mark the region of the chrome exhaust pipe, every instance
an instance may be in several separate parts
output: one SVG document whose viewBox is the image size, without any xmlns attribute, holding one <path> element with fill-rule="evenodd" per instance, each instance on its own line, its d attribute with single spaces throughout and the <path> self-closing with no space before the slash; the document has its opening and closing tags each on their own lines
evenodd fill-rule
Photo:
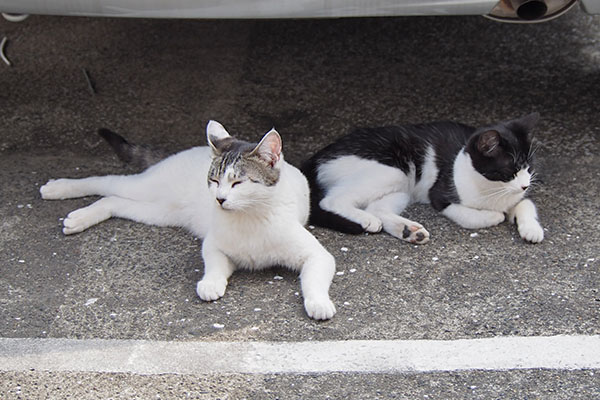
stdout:
<svg viewBox="0 0 600 400">
<path fill-rule="evenodd" d="M 510 0 L 511 5 L 513 9 L 516 13 L 518 17 L 524 20 L 531 21 L 536 20 L 544 16 L 547 12 L 548 8 L 544 0 Z"/>
<path fill-rule="evenodd" d="M 490 13 L 485 16 L 496 21 L 505 22 L 525 23 L 542 22 L 547 21 L 555 18 L 565 13 L 579 1 L 577 0 L 500 0 Z"/>
</svg>

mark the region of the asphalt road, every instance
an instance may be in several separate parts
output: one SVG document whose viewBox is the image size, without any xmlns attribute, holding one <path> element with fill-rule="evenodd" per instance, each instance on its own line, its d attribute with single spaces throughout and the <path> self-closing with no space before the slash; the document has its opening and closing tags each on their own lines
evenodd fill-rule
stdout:
<svg viewBox="0 0 600 400">
<path fill-rule="evenodd" d="M 447 340 L 519 336 L 600 335 L 600 124 L 600 16 L 591 17 L 576 10 L 557 20 L 537 25 L 500 24 L 480 17 L 434 17 L 275 21 L 224 21 L 146 20 L 32 17 L 18 24 L 0 21 L 0 33 L 9 37 L 5 52 L 13 66 L 0 65 L 0 336 L 4 338 L 133 339 L 192 342 L 252 341 L 297 342 L 332 340 Z M 312 232 L 336 258 L 338 271 L 330 291 L 339 313 L 330 321 L 317 323 L 304 314 L 297 275 L 281 268 L 258 272 L 235 272 L 222 300 L 206 304 L 197 298 L 194 285 L 203 273 L 199 241 L 181 229 L 159 228 L 113 219 L 72 237 L 62 235 L 59 220 L 72 210 L 93 202 L 92 198 L 52 202 L 40 200 L 39 187 L 51 178 L 129 172 L 94 132 L 107 126 L 131 140 L 173 152 L 205 143 L 204 128 L 209 118 L 218 120 L 237 136 L 255 141 L 274 125 L 283 137 L 285 158 L 295 165 L 352 127 L 449 119 L 477 125 L 524 115 L 536 110 L 543 116 L 534 134 L 539 143 L 538 169 L 543 181 L 533 192 L 546 238 L 538 245 L 525 244 L 511 224 L 471 232 L 456 226 L 424 205 L 410 206 L 405 215 L 428 228 L 432 240 L 424 246 L 409 245 L 384 234 L 351 236 L 316 228 Z M 520 370 L 406 373 L 143 375 L 128 373 L 41 371 L 7 371 L 0 368 L 0 398 L 224 398 L 281 399 L 310 398 L 529 398 L 600 399 L 600 370 Z M 95 90 L 90 89 L 83 70 L 88 72 Z"/>
</svg>

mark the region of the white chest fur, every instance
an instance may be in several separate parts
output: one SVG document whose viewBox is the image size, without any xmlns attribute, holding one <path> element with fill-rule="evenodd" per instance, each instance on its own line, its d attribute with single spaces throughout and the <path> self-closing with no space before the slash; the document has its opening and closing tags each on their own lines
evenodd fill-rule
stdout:
<svg viewBox="0 0 600 400">
<path fill-rule="evenodd" d="M 496 181 L 489 180 L 474 169 L 470 156 L 462 150 L 456 158 L 454 164 L 454 185 L 462 205 L 477 209 L 491 210 L 501 212 L 506 212 L 523 199 L 525 192 L 523 188 L 528 186 L 531 178 L 526 169 L 521 170 L 514 179 L 508 182 Z"/>
<path fill-rule="evenodd" d="M 282 165 L 280 181 L 272 188 L 272 197 L 266 202 L 248 212 L 234 212 L 222 209 L 215 200 L 213 207 L 213 218 L 211 223 L 210 232 L 221 251 L 229 256 L 239 267 L 251 269 L 258 269 L 279 264 L 297 264 L 293 253 L 290 249 L 306 245 L 296 232 L 307 222 L 309 209 L 309 190 L 305 177 L 294 167 L 286 163 Z"/>
</svg>

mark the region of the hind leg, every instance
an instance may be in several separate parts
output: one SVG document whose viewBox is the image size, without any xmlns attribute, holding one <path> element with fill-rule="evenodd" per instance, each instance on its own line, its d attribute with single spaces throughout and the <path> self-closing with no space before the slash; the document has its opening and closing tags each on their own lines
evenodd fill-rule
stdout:
<svg viewBox="0 0 600 400">
<path fill-rule="evenodd" d="M 141 175 L 109 175 L 105 176 L 96 176 L 78 179 L 63 178 L 49 181 L 40 188 L 40 193 L 43 199 L 50 200 L 58 200 L 83 197 L 92 195 L 109 196 L 118 196 L 130 198 L 145 198 L 140 195 L 144 188 L 144 180 Z"/>
<path fill-rule="evenodd" d="M 372 160 L 368 160 L 353 156 L 344 156 L 319 166 L 317 179 L 321 185 L 327 189 L 327 195 L 318 203 L 322 209 L 335 213 L 362 226 L 367 232 L 379 232 L 382 228 L 383 222 L 378 215 L 373 214 L 372 210 L 365 209 L 369 204 L 391 193 L 398 192 L 404 188 L 408 188 L 410 181 L 405 173 L 399 169 L 382 164 Z"/>
<path fill-rule="evenodd" d="M 335 213 L 349 220 L 361 225 L 365 231 L 374 233 L 382 231 L 382 221 L 374 215 L 366 211 L 361 209 L 356 206 L 356 200 L 346 194 L 338 195 L 334 194 L 329 194 L 321 200 L 319 204 L 321 208 L 327 211 Z"/>
<path fill-rule="evenodd" d="M 383 228 L 386 232 L 395 237 L 414 244 L 423 244 L 429 242 L 429 232 L 420 224 L 400 216 L 399 214 L 404 210 L 409 203 L 410 199 L 408 194 L 401 192 L 395 192 L 387 195 L 369 204 L 366 211 L 378 217 L 382 222 Z"/>
<path fill-rule="evenodd" d="M 63 233 L 67 235 L 78 233 L 83 231 L 90 227 L 108 219 L 112 217 L 117 217 L 127 219 L 152 225 L 164 226 L 175 225 L 176 223 L 173 213 L 169 213 L 166 207 L 160 204 L 133 200 L 113 196 L 109 196 L 101 199 L 88 206 L 70 212 L 63 222 Z"/>
</svg>

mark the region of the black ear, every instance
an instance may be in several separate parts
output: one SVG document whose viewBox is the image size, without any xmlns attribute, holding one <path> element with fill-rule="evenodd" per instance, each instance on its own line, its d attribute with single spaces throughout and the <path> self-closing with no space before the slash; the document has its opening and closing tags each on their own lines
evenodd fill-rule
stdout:
<svg viewBox="0 0 600 400">
<path fill-rule="evenodd" d="M 513 125 L 521 129 L 516 129 L 516 131 L 522 131 L 528 134 L 532 131 L 534 127 L 540 119 L 540 115 L 538 112 L 534 112 L 518 119 L 511 121 Z"/>
<path fill-rule="evenodd" d="M 487 157 L 492 157 L 496 155 L 500 150 L 500 136 L 498 132 L 494 130 L 490 130 L 484 132 L 480 134 L 477 144 L 477 148 L 480 153 Z"/>
</svg>

